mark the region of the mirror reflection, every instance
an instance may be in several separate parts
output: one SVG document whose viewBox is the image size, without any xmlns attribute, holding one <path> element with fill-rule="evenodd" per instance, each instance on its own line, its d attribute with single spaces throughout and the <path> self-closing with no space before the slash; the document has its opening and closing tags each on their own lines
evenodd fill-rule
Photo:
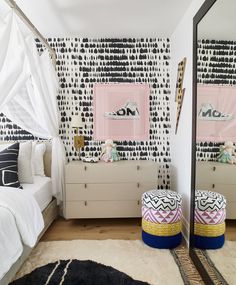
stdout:
<svg viewBox="0 0 236 285">
<path fill-rule="evenodd" d="M 198 250 L 198 253 L 207 257 L 218 270 L 222 279 L 230 284 L 236 284 L 236 153 L 235 149 L 236 143 L 236 19 L 235 15 L 236 7 L 236 0 L 217 0 L 216 2 L 198 25 L 198 48 L 197 75 L 198 79 L 197 94 L 197 121 L 196 164 L 195 221 L 194 228 L 196 248 L 205 250 L 203 251 Z"/>
</svg>

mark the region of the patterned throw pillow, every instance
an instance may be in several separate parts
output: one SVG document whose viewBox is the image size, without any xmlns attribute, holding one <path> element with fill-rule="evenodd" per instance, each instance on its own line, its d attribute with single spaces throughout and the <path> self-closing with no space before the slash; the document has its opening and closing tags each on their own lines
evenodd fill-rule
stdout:
<svg viewBox="0 0 236 285">
<path fill-rule="evenodd" d="M 19 143 L 15 143 L 7 148 L 0 152 L 0 186 L 13 187 L 22 189 L 22 187 L 19 182 L 18 175 L 18 159 L 19 147 Z"/>
</svg>

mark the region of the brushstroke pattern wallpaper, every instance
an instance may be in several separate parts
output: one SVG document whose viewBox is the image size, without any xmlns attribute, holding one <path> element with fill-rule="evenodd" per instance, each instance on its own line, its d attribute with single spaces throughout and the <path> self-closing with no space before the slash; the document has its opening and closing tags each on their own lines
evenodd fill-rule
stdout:
<svg viewBox="0 0 236 285">
<path fill-rule="evenodd" d="M 116 141 L 118 150 L 122 159 L 153 159 L 158 162 L 160 166 L 159 173 L 159 188 L 170 188 L 170 165 L 171 161 L 170 156 L 170 43 L 169 39 L 144 38 L 102 39 L 74 38 L 52 38 L 48 40 L 51 46 L 55 49 L 57 56 L 57 72 L 60 84 L 60 89 L 57 97 L 61 118 L 60 134 L 65 146 L 68 160 L 78 159 L 78 153 L 73 146 L 73 140 L 74 130 L 70 127 L 71 116 L 78 111 L 82 111 L 82 116 L 85 126 L 83 133 L 85 136 L 85 146 L 81 152 L 81 156 L 99 156 L 102 142 L 93 140 L 93 87 L 95 83 L 144 83 L 149 85 L 150 89 L 150 119 L 149 140 L 145 141 Z M 7 140 L 22 140 L 33 139 L 31 135 L 16 126 L 10 122 L 2 115 L 0 115 L 0 139 Z M 42 49 L 40 42 L 37 42 L 38 50 Z"/>
</svg>

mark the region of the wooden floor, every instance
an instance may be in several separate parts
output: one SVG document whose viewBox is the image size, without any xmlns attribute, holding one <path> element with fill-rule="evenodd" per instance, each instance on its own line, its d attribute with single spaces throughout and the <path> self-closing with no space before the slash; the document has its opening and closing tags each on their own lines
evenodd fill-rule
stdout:
<svg viewBox="0 0 236 285">
<path fill-rule="evenodd" d="M 113 239 L 134 240 L 141 239 L 141 219 L 97 219 L 71 220 L 67 220 L 60 218 L 53 222 L 53 223 L 43 236 L 40 241 L 66 240 L 81 239 L 88 239 L 92 240 L 94 239 L 98 240 L 109 239 Z"/>
<path fill-rule="evenodd" d="M 66 220 L 62 218 L 58 218 L 50 227 L 40 240 L 43 241 L 63 240 L 84 239 L 88 239 L 92 240 L 113 239 L 134 240 L 141 239 L 141 219 L 95 219 L 73 220 Z M 226 240 L 236 241 L 236 220 L 230 220 L 226 222 Z"/>
<path fill-rule="evenodd" d="M 226 220 L 226 232 L 225 236 L 226 240 L 236 241 L 236 220 Z"/>
</svg>

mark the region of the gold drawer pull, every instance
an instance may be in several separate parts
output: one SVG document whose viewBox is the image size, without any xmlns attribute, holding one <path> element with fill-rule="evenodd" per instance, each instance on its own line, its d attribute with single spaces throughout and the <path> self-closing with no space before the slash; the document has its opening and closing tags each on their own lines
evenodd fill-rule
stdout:
<svg viewBox="0 0 236 285">
<path fill-rule="evenodd" d="M 137 205 L 140 205 L 140 200 L 138 200 L 137 203 Z"/>
<path fill-rule="evenodd" d="M 215 184 L 212 184 L 212 188 L 214 189 L 215 188 Z"/>
<path fill-rule="evenodd" d="M 87 184 L 85 182 L 84 186 L 85 190 L 87 188 Z"/>
<path fill-rule="evenodd" d="M 213 165 L 213 171 L 217 170 L 216 169 L 215 165 L 214 167 Z"/>
<path fill-rule="evenodd" d="M 140 187 L 140 183 L 137 183 L 137 187 L 139 188 Z"/>
<path fill-rule="evenodd" d="M 84 201 L 84 205 L 87 206 L 87 201 Z"/>
<path fill-rule="evenodd" d="M 137 170 L 140 170 L 140 166 L 138 164 L 137 166 Z"/>
<path fill-rule="evenodd" d="M 84 166 L 84 170 L 86 171 L 87 170 L 87 166 Z"/>
</svg>

